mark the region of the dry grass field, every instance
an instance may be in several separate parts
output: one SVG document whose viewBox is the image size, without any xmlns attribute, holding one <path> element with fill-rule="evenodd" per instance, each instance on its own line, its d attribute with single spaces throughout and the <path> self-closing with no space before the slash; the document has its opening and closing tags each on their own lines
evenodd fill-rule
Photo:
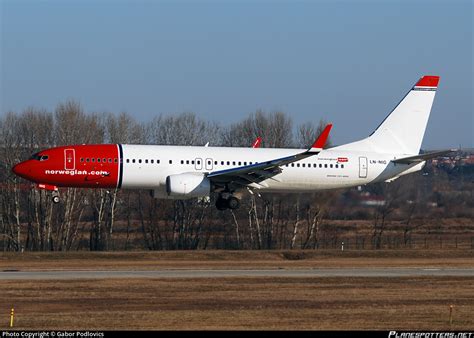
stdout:
<svg viewBox="0 0 474 338">
<path fill-rule="evenodd" d="M 340 330 L 353 329 L 470 330 L 474 329 L 474 279 L 467 277 L 361 278 L 241 278 L 120 279 L 13 281 L 0 281 L 0 328 L 7 329 L 10 307 L 14 306 L 16 315 L 15 329 L 134 329 L 138 330 L 161 329 L 286 329 L 307 330 L 333 329 Z M 415 266 L 438 267 L 474 267 L 472 251 L 400 251 L 321 252 L 309 251 L 229 252 L 225 251 L 104 253 L 77 252 L 73 253 L 47 253 L 3 254 L 0 258 L 0 270 L 87 269 L 115 269 L 210 268 L 320 267 Z M 453 324 L 449 324 L 449 305 L 454 305 Z"/>
<path fill-rule="evenodd" d="M 334 250 L 238 251 L 217 250 L 179 251 L 97 252 L 82 251 L 72 252 L 56 252 L 52 253 L 44 252 L 4 253 L 0 254 L 0 271 L 7 270 L 40 270 L 51 269 L 58 270 L 63 269 L 72 270 L 76 269 L 83 270 L 91 269 L 114 270 L 126 269 L 131 270 L 153 270 L 163 268 L 208 268 L 223 269 L 295 268 L 366 267 L 474 267 L 474 250 L 418 250 Z"/>
</svg>

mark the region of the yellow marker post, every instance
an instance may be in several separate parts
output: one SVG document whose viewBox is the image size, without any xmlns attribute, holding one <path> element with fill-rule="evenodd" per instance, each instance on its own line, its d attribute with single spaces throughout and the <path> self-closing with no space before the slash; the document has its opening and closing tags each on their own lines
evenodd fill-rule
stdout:
<svg viewBox="0 0 474 338">
<path fill-rule="evenodd" d="M 10 323 L 10 327 L 13 327 L 14 323 L 14 308 L 11 308 L 11 314 Z"/>
<path fill-rule="evenodd" d="M 453 309 L 454 305 L 450 305 L 450 311 L 449 322 L 451 326 L 452 324 L 452 317 Z"/>
</svg>

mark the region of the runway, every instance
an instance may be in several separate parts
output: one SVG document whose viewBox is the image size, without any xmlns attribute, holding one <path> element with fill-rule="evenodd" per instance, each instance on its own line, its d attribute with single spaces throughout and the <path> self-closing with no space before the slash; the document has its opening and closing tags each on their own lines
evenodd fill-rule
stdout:
<svg viewBox="0 0 474 338">
<path fill-rule="evenodd" d="M 451 276 L 462 277 L 474 277 L 474 268 L 431 268 L 427 267 L 411 268 L 398 268 L 333 268 L 291 269 L 254 269 L 250 270 L 238 269 L 233 270 L 209 269 L 168 269 L 144 271 L 122 270 L 54 270 L 32 271 L 17 271 L 7 270 L 0 272 L 0 280 L 66 280 L 89 279 L 97 279 L 152 278 L 156 279 L 165 278 L 225 278 L 248 277 L 270 277 L 287 278 L 304 277 L 308 278 L 329 277 L 420 277 L 424 276 L 437 277 Z"/>
</svg>

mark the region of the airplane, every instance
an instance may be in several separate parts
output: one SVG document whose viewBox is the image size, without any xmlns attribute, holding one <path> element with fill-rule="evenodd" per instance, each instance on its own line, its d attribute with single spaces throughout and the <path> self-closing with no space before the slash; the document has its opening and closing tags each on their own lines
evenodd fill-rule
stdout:
<svg viewBox="0 0 474 338">
<path fill-rule="evenodd" d="M 38 188 L 52 191 L 53 203 L 60 203 L 58 187 L 102 188 L 107 189 L 148 189 L 155 198 L 172 199 L 208 198 L 212 195 L 216 196 L 215 204 L 218 210 L 239 209 L 241 192 L 312 192 L 320 190 L 355 187 L 377 182 L 390 182 L 402 176 L 421 170 L 428 159 L 455 151 L 451 149 L 420 154 L 420 149 L 440 77 L 427 75 L 420 78 L 399 103 L 373 132 L 366 138 L 350 143 L 323 150 L 333 124 L 328 124 L 309 149 L 258 148 L 261 140 L 257 139 L 251 148 L 227 147 L 113 144 L 69 145 L 47 149 L 33 154 L 31 158 L 16 165 L 11 169 L 16 175 L 36 183 Z"/>
</svg>

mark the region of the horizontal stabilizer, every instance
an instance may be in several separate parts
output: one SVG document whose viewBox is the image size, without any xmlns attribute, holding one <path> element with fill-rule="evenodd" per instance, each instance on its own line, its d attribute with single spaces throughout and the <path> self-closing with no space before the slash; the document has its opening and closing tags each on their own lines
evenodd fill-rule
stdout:
<svg viewBox="0 0 474 338">
<path fill-rule="evenodd" d="M 416 163 L 421 162 L 443 155 L 453 152 L 457 151 L 457 149 L 448 149 L 450 150 L 445 150 L 430 152 L 413 156 L 406 157 L 393 160 L 392 161 L 393 163 L 408 164 Z"/>
</svg>

